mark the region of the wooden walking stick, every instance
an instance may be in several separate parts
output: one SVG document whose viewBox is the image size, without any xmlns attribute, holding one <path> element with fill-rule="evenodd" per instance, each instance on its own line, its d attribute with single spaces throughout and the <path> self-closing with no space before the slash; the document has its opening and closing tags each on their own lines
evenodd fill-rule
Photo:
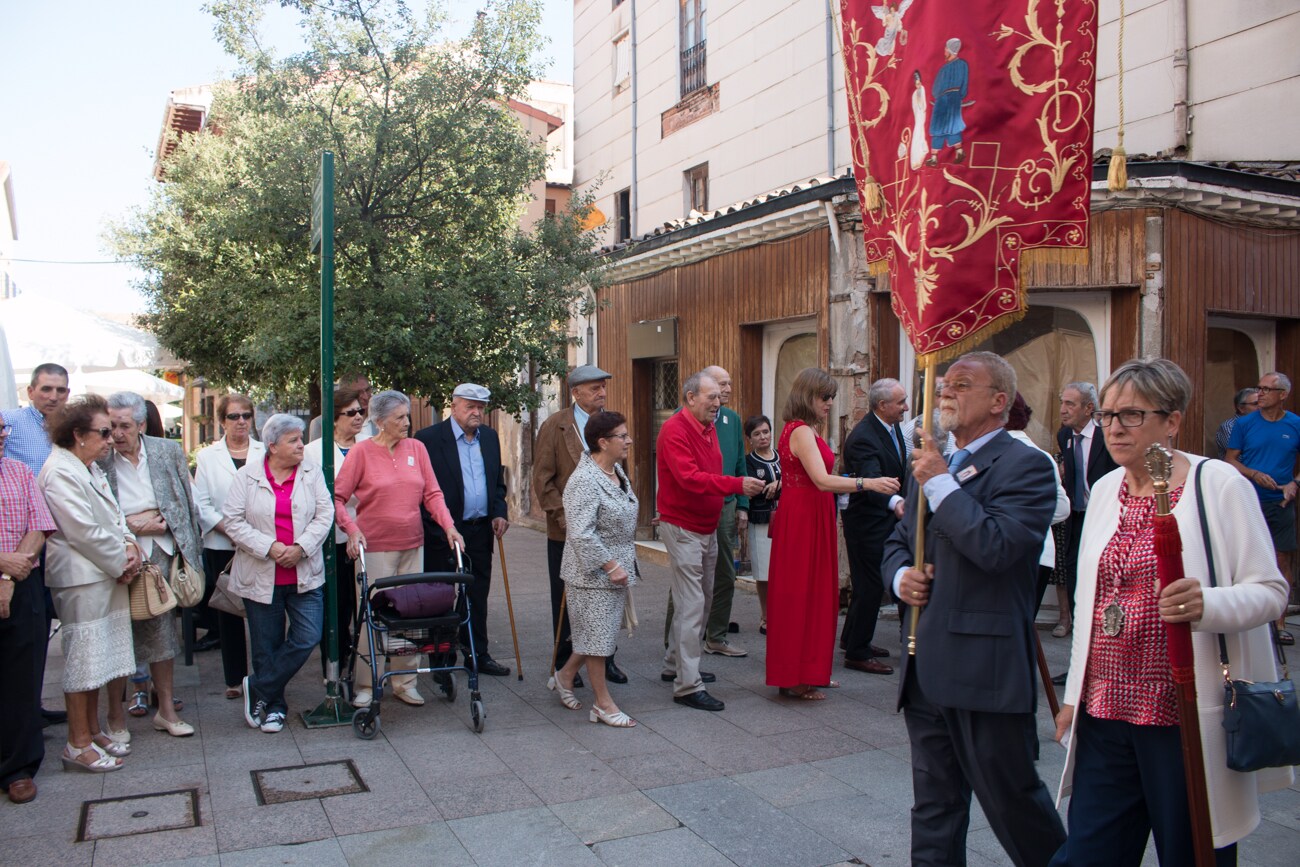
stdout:
<svg viewBox="0 0 1300 867">
<path fill-rule="evenodd" d="M 1194 855 L 1196 867 L 1212 867 L 1215 863 L 1195 680 L 1195 672 L 1190 625 L 1186 623 L 1164 623 L 1171 674 L 1175 686 Z M 1173 470 L 1173 453 L 1154 442 L 1145 454 L 1145 465 L 1153 480 L 1156 504 L 1154 523 L 1154 548 L 1157 564 L 1157 573 L 1161 590 L 1184 577 L 1181 535 L 1170 505 L 1169 483 Z M 1105 628 L 1115 623 L 1122 630 L 1124 613 L 1115 601 L 1103 613 Z"/>
<path fill-rule="evenodd" d="M 933 374 L 935 367 L 932 355 L 923 358 L 922 381 L 922 430 L 928 437 L 933 434 L 933 415 L 932 408 L 934 391 Z M 914 568 L 923 572 L 925 567 L 925 556 L 926 500 L 923 487 L 917 484 L 917 492 L 916 521 L 914 547 Z M 909 604 L 910 617 L 907 650 L 908 656 L 916 656 L 916 636 L 919 622 L 920 608 Z"/>
<path fill-rule="evenodd" d="M 1060 709 L 1058 700 L 1051 677 L 1048 665 L 1039 635 L 1035 628 L 1034 637 L 1038 667 L 1053 721 L 1055 719 Z"/>
<path fill-rule="evenodd" d="M 517 681 L 523 681 L 522 663 L 509 584 L 503 537 L 499 535 L 497 538 L 499 557 L 503 579 L 516 662 L 517 672 Z"/>
<path fill-rule="evenodd" d="M 558 655 L 558 648 L 565 616 L 565 611 L 567 600 L 567 584 L 562 593 L 561 603 L 559 611 L 559 616 L 556 623 L 555 641 L 553 647 L 552 655 L 550 661 L 550 670 L 553 675 L 556 670 L 555 665 Z"/>
</svg>

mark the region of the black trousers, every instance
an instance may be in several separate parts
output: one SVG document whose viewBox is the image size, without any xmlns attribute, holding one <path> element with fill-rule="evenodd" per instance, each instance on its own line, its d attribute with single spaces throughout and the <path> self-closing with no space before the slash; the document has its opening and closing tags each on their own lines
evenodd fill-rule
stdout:
<svg viewBox="0 0 1300 867">
<path fill-rule="evenodd" d="M 245 622 L 244 618 L 224 612 L 213 610 L 221 643 L 221 652 L 224 682 L 227 687 L 237 687 L 249 672 Z M 203 548 L 204 571 L 213 588 L 218 576 L 233 559 L 234 551 Z"/>
<path fill-rule="evenodd" d="M 1138 867 L 1142 862 L 1149 835 L 1154 835 L 1159 862 L 1163 865 L 1192 865 L 1194 861 L 1179 726 L 1145 726 L 1091 717 L 1082 706 L 1077 709 L 1075 768 L 1069 812 L 1070 837 L 1051 861 L 1052 867 Z M 1215 851 L 1217 867 L 1230 867 L 1237 863 L 1237 846 L 1233 844 Z"/>
<path fill-rule="evenodd" d="M 1033 713 L 991 713 L 945 707 L 931 702 L 923 694 L 915 677 L 915 660 L 909 665 L 904 695 L 904 715 L 911 745 L 914 804 L 911 814 L 912 864 L 916 867 L 935 867 L 966 864 L 966 845 L 971 794 L 975 793 L 999 842 L 1017 867 L 1045 867 L 1065 840 L 1065 831 L 1047 790 L 1035 770 L 1034 755 L 1037 738 Z"/>
<path fill-rule="evenodd" d="M 1067 585 L 1071 620 L 1073 620 L 1075 605 L 1075 599 L 1077 584 L 1078 560 L 1083 526 L 1086 515 L 1086 511 L 1072 511 L 1069 520 L 1069 541 L 1066 557 L 1066 581 Z"/>
<path fill-rule="evenodd" d="M 48 640 L 46 591 L 41 568 L 36 566 L 24 581 L 15 581 L 9 618 L 0 620 L 0 696 L 4 696 L 5 710 L 0 715 L 0 788 L 7 790 L 10 784 L 21 778 L 31 778 L 36 775 L 45 753 L 42 732 L 43 723 L 40 706 L 46 647 Z"/>
<path fill-rule="evenodd" d="M 346 543 L 336 544 L 337 609 L 336 625 L 338 645 L 340 674 L 345 674 L 348 670 L 352 647 L 354 623 L 357 610 L 357 586 L 354 561 L 346 554 Z M 327 678 L 328 650 L 328 630 L 322 629 L 320 653 L 322 676 Z M 327 617 L 327 605 L 323 604 Z"/>
<path fill-rule="evenodd" d="M 490 519 L 484 518 L 471 521 L 456 521 L 455 526 L 465 540 L 465 551 L 474 579 L 467 589 L 471 611 L 469 631 L 462 626 L 460 637 L 461 646 L 468 652 L 470 629 L 473 633 L 473 644 L 476 656 L 488 655 L 487 613 L 491 582 L 495 537 L 492 531 Z M 424 569 L 431 572 L 455 572 L 456 559 L 454 550 L 447 546 L 445 537 L 440 535 L 433 538 L 427 537 L 424 549 Z M 465 614 L 463 606 L 458 610 L 463 619 Z"/>
<path fill-rule="evenodd" d="M 559 644 L 555 664 L 557 670 L 564 665 L 572 654 L 571 634 L 567 606 L 561 617 L 561 602 L 564 594 L 565 584 L 560 576 L 565 542 L 547 539 L 547 552 L 552 615 L 552 624 L 550 639 L 554 643 L 557 626 L 559 631 Z"/>
<path fill-rule="evenodd" d="M 851 595 L 840 643 L 844 649 L 846 660 L 867 661 L 872 658 L 870 647 L 878 621 L 879 612 L 883 599 L 884 587 L 881 569 L 884 539 L 862 531 L 850 521 L 844 521 L 844 534 L 850 569 Z"/>
</svg>

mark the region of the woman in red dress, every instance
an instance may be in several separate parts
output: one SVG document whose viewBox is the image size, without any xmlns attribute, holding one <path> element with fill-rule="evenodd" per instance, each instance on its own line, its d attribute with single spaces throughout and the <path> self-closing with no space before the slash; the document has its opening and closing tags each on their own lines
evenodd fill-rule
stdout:
<svg viewBox="0 0 1300 867">
<path fill-rule="evenodd" d="M 777 448 L 783 472 L 782 500 L 771 521 L 772 544 L 768 589 L 767 684 L 778 687 L 782 695 L 818 701 L 826 698 L 817 686 L 830 684 L 839 605 L 835 494 L 869 490 L 886 494 L 897 493 L 898 481 L 891 478 L 867 479 L 832 476 L 833 452 L 815 429 L 825 424 L 838 388 L 828 372 L 808 367 L 796 376 L 783 412 L 785 424 Z"/>
</svg>

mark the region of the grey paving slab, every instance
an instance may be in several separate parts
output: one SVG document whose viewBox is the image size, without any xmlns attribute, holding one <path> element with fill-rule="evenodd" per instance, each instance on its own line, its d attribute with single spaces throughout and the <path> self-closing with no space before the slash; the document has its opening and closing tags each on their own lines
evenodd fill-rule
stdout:
<svg viewBox="0 0 1300 867">
<path fill-rule="evenodd" d="M 671 746 L 661 751 L 612 759 L 607 762 L 609 766 L 630 782 L 642 790 L 712 778 L 718 776 L 718 771 L 679 747 Z"/>
<path fill-rule="evenodd" d="M 278 845 L 221 854 L 221 867 L 264 867 L 269 864 L 282 865 L 310 865 L 310 867 L 347 867 L 348 862 L 337 840 L 325 839 L 298 845 Z"/>
<path fill-rule="evenodd" d="M 753 792 L 775 807 L 783 808 L 805 803 L 838 797 L 851 797 L 858 794 L 857 790 L 827 773 L 808 765 L 799 765 L 735 775 L 732 780 Z"/>
<path fill-rule="evenodd" d="M 85 867 L 92 864 L 95 842 L 73 843 L 75 828 L 66 834 L 52 832 L 20 837 L 3 836 L 3 845 L 6 862 L 31 867 Z"/>
<path fill-rule="evenodd" d="M 602 724 L 591 724 L 585 716 L 578 720 L 568 720 L 558 723 L 559 727 L 579 744 L 599 758 L 607 761 L 611 759 L 657 752 L 671 745 L 668 741 L 644 723 L 631 728 L 617 728 Z"/>
<path fill-rule="evenodd" d="M 510 772 L 461 780 L 425 785 L 426 794 L 443 818 L 448 820 L 494 813 L 528 807 L 542 806 L 543 802 L 517 775 Z"/>
<path fill-rule="evenodd" d="M 520 779 L 548 805 L 557 804 L 589 798 L 635 791 L 637 787 L 606 764 L 587 753 L 573 757 L 573 761 L 557 766 L 551 766 L 538 770 L 524 770 L 519 772 Z"/>
<path fill-rule="evenodd" d="M 1260 799 L 1261 815 L 1263 819 L 1270 821 L 1293 831 L 1300 831 L 1300 791 L 1291 788 L 1263 794 Z"/>
<path fill-rule="evenodd" d="M 645 795 L 636 790 L 621 794 L 614 794 L 584 800 L 552 805 L 550 810 L 586 844 L 645 834 L 679 827 L 680 823 Z"/>
<path fill-rule="evenodd" d="M 808 715 L 801 714 L 777 701 L 766 696 L 749 693 L 730 699 L 727 708 L 727 718 L 732 724 L 753 735 L 762 736 L 808 729 L 819 725 L 816 721 Z"/>
<path fill-rule="evenodd" d="M 796 805 L 785 810 L 786 814 L 868 864 L 891 864 L 904 865 L 910 862 L 910 829 L 908 815 L 890 809 L 880 800 L 867 795 L 830 799 Z"/>
<path fill-rule="evenodd" d="M 335 837 L 334 832 L 320 801 L 310 800 L 263 806 L 214 813 L 219 850 L 222 854 L 247 849 L 303 843 Z"/>
<path fill-rule="evenodd" d="M 593 851 L 602 862 L 610 867 L 679 867 L 684 864 L 693 867 L 731 867 L 735 863 L 723 855 L 688 828 L 681 827 L 668 830 L 599 843 L 593 847 Z"/>
<path fill-rule="evenodd" d="M 220 856 L 215 854 L 206 856 L 198 856 L 190 858 L 159 862 L 152 867 L 220 867 L 221 861 Z"/>
<path fill-rule="evenodd" d="M 337 841 L 348 863 L 354 867 L 373 867 L 377 865 L 392 865 L 434 863 L 441 867 L 474 867 L 474 861 L 445 822 L 437 821 L 397 828 L 340 836 Z"/>
<path fill-rule="evenodd" d="M 218 851 L 215 829 L 209 826 L 101 840 L 95 844 L 94 867 L 132 867 L 139 864 L 217 856 Z"/>
<path fill-rule="evenodd" d="M 479 867 L 532 865 L 536 867 L 576 865 L 592 865 L 600 863 L 591 850 L 547 808 L 515 810 L 494 816 L 481 816 L 450 821 L 448 825 Z"/>
<path fill-rule="evenodd" d="M 846 852 L 823 836 L 768 803 L 752 792 L 730 779 L 697 782 L 647 791 L 647 795 L 725 856 L 740 865 L 822 865 L 845 859 Z"/>
<path fill-rule="evenodd" d="M 889 752 L 880 750 L 870 750 L 854 754 L 812 763 L 814 767 L 829 774 L 862 792 L 870 794 L 891 805 L 894 810 L 909 811 L 912 801 L 911 764 Z"/>
<path fill-rule="evenodd" d="M 460 780 L 509 772 L 509 768 L 477 734 L 466 731 L 457 733 L 420 736 L 387 737 L 387 741 L 415 778 L 425 786 L 441 781 Z"/>
<path fill-rule="evenodd" d="M 762 740 L 771 746 L 779 754 L 798 762 L 810 762 L 859 752 L 871 748 L 870 744 L 853 736 L 833 728 L 820 726 L 812 728 L 763 736 Z"/>
</svg>

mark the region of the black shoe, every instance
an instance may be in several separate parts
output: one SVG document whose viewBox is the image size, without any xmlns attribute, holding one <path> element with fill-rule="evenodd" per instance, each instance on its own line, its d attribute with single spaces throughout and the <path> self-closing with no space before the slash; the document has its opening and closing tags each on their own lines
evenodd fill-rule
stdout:
<svg viewBox="0 0 1300 867">
<path fill-rule="evenodd" d="M 624 684 L 628 683 L 628 677 L 616 664 L 612 656 L 606 658 L 606 677 L 609 682 L 620 684 Z"/>
<path fill-rule="evenodd" d="M 575 674 L 573 681 L 573 688 L 575 689 L 584 687 L 584 683 L 582 679 L 581 674 Z"/>
<path fill-rule="evenodd" d="M 1067 683 L 1068 675 L 1068 671 L 1052 678 L 1051 681 L 1054 685 L 1062 686 Z"/>
<path fill-rule="evenodd" d="M 872 657 L 879 658 L 887 658 L 890 656 L 890 652 L 886 649 L 873 645 L 869 645 L 870 653 Z"/>
<path fill-rule="evenodd" d="M 733 621 L 734 622 L 729 622 L 727 632 L 730 634 L 737 634 L 741 631 L 738 623 Z"/>
<path fill-rule="evenodd" d="M 691 708 L 709 711 L 722 711 L 725 706 L 723 702 L 713 697 L 705 689 L 682 696 L 674 696 L 674 702 Z"/>
<path fill-rule="evenodd" d="M 701 671 L 699 672 L 702 683 L 712 683 L 716 682 L 716 675 L 712 673 Z M 664 682 L 673 682 L 676 678 L 676 674 L 672 672 L 661 672 L 661 680 Z"/>
<path fill-rule="evenodd" d="M 499 663 L 485 653 L 478 656 L 477 670 L 481 674 L 492 676 L 506 676 L 510 674 L 510 668 Z"/>
<path fill-rule="evenodd" d="M 219 648 L 221 643 L 219 636 L 213 635 L 206 635 L 203 639 L 196 641 L 193 647 L 193 652 L 203 652 Z"/>
<path fill-rule="evenodd" d="M 43 723 L 42 728 L 57 725 L 66 724 L 68 720 L 68 716 L 66 711 L 48 710 L 41 708 L 40 713 Z"/>
</svg>

